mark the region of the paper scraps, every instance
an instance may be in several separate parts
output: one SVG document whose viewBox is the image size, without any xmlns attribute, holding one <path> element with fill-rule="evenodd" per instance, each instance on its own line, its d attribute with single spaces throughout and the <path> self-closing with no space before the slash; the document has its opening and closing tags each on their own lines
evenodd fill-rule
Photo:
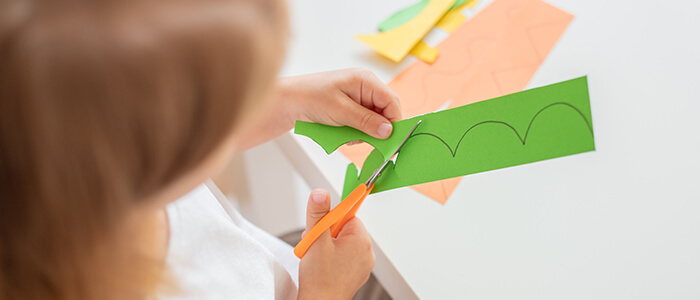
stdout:
<svg viewBox="0 0 700 300">
<path fill-rule="evenodd" d="M 410 54 L 417 57 L 423 61 L 429 63 L 433 63 L 437 58 L 440 52 L 435 48 L 431 47 L 424 42 L 423 41 L 419 41 L 410 52 Z"/>
<path fill-rule="evenodd" d="M 382 32 L 390 30 L 400 26 L 411 20 L 419 14 L 428 4 L 431 0 L 422 0 L 419 2 L 403 9 L 381 22 L 378 27 L 379 31 Z M 449 12 L 444 16 L 446 17 L 454 12 L 461 15 L 460 11 L 467 5 L 471 6 L 475 4 L 477 0 L 458 0 L 450 7 Z M 450 17 L 450 19 L 454 18 L 454 15 Z M 441 27 L 439 22 L 437 27 Z"/>
<path fill-rule="evenodd" d="M 356 140 L 362 140 L 375 147 L 360 171 L 352 164 L 348 165 L 343 193 L 343 198 L 360 183 L 365 181 L 371 174 L 394 150 L 419 119 L 424 121 L 407 140 L 397 158 L 396 165 L 390 164 L 376 183 L 373 193 L 439 180 L 519 165 L 595 150 L 592 121 L 586 76 L 575 79 L 446 110 L 427 114 L 396 122 L 392 136 L 385 140 L 376 139 L 358 130 L 348 127 L 336 127 L 298 121 L 295 128 L 295 133 L 310 137 L 329 154 L 345 143 Z"/>
<path fill-rule="evenodd" d="M 460 27 L 436 47 L 440 52 L 440 58 L 432 65 L 419 61 L 411 65 L 390 82 L 389 86 L 401 99 L 404 117 L 409 117 L 434 111 L 450 101 L 450 108 L 519 91 L 525 87 L 573 18 L 573 16 L 539 0 L 497 0 Z M 441 203 L 445 203 L 447 199 L 459 182 L 461 178 L 452 178 L 443 181 L 431 182 L 415 186 L 412 188 Z M 365 143 L 352 146 L 343 146 L 339 150 L 360 168 L 373 148 Z"/>
<path fill-rule="evenodd" d="M 449 11 L 435 26 L 448 32 L 452 32 L 456 30 L 466 20 L 466 16 L 462 12 L 464 8 L 474 9 L 479 0 L 470 0 L 465 2 L 457 7 Z M 458 3 L 459 1 L 455 2 Z"/>
<path fill-rule="evenodd" d="M 400 62 L 445 14 L 456 0 L 431 0 L 419 14 L 404 24 L 400 26 L 390 30 L 371 35 L 364 35 L 356 36 L 356 38 L 373 48 L 377 52 L 395 62 Z"/>
</svg>

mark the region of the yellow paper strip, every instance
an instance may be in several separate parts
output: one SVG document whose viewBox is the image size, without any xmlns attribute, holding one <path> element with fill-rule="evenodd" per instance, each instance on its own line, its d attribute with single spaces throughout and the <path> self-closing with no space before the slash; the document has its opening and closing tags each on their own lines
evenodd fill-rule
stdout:
<svg viewBox="0 0 700 300">
<path fill-rule="evenodd" d="M 362 41 L 371 47 L 380 54 L 396 62 L 400 62 L 446 13 L 456 0 L 432 0 L 419 15 L 405 24 L 391 30 L 372 35 L 368 35 L 356 36 L 356 38 Z"/>
<path fill-rule="evenodd" d="M 448 32 L 452 32 L 464 22 L 467 18 L 460 12 L 466 7 L 474 8 L 474 6 L 478 0 L 472 0 L 464 2 L 464 3 L 448 12 L 436 25 L 436 27 L 440 28 Z"/>
<path fill-rule="evenodd" d="M 450 33 L 457 29 L 465 20 L 467 18 L 457 10 L 449 12 L 436 24 L 436 27 L 440 28 Z"/>
<path fill-rule="evenodd" d="M 432 64 L 439 55 L 439 49 L 431 47 L 424 42 L 420 40 L 412 50 L 411 50 L 410 54 L 414 56 L 427 63 Z"/>
</svg>

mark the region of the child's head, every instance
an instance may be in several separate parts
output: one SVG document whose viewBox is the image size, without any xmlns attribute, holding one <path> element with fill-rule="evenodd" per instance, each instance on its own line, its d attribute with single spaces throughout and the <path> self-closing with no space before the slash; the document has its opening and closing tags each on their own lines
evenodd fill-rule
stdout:
<svg viewBox="0 0 700 300">
<path fill-rule="evenodd" d="M 286 36 L 286 12 L 279 0 L 211 0 L 17 1 L 0 1 L 0 299 L 26 299 L 137 298 L 148 292 L 158 279 L 159 263 L 144 255 L 134 246 L 140 212 L 166 203 L 203 179 L 216 157 L 223 157 L 230 150 L 241 127 L 249 122 L 262 106 L 281 62 Z"/>
</svg>

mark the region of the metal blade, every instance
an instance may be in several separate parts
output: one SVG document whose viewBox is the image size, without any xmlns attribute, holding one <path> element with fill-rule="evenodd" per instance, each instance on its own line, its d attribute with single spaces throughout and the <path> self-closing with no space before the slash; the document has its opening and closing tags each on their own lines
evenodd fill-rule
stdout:
<svg viewBox="0 0 700 300">
<path fill-rule="evenodd" d="M 407 140 L 413 133 L 417 127 L 421 124 L 422 120 L 419 120 L 416 124 L 406 136 L 393 153 L 388 157 L 380 167 L 376 169 L 368 179 L 365 184 L 368 186 L 376 181 L 381 175 L 381 173 L 388 164 L 399 152 L 402 147 Z"/>
</svg>

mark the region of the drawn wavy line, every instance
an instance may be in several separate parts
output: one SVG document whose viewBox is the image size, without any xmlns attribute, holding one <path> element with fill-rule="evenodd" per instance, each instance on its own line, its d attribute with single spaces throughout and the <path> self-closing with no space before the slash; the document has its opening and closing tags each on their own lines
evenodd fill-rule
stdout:
<svg viewBox="0 0 700 300">
<path fill-rule="evenodd" d="M 557 102 L 548 105 L 541 109 L 534 115 L 529 124 L 523 137 L 512 125 L 502 121 L 487 120 L 489 121 L 483 121 L 476 124 L 467 129 L 459 140 L 453 151 L 449 144 L 441 138 L 434 134 L 430 133 L 414 133 L 409 139 L 422 135 L 431 136 L 437 139 L 443 143 L 448 149 L 453 157 L 454 158 L 459 147 L 462 141 L 469 132 L 473 129 L 481 125 L 486 124 L 498 124 L 506 126 L 512 130 L 516 135 L 520 141 L 522 145 L 525 145 L 532 125 L 537 117 L 544 111 L 554 106 L 563 105 L 568 107 L 576 111 L 582 118 L 586 124 L 591 134 L 593 134 L 593 130 L 591 125 L 584 115 L 579 109 L 572 105 L 568 103 L 564 102 Z"/>
<path fill-rule="evenodd" d="M 451 76 L 458 75 L 469 69 L 472 65 L 471 61 L 464 67 L 456 71 L 445 71 L 437 69 L 431 72 L 427 72 L 421 79 L 421 93 L 418 97 L 420 98 L 420 104 L 415 106 L 424 106 L 430 95 L 428 86 L 426 82 L 430 76 L 436 75 Z M 565 30 L 571 20 L 572 19 L 568 18 L 566 19 L 559 19 L 542 24 L 533 24 L 524 29 L 526 35 L 529 43 L 539 61 L 537 64 L 539 66 L 542 62 L 544 58 L 540 55 L 539 50 L 535 45 L 532 36 L 532 30 L 550 26 L 558 25 L 562 23 L 566 23 Z M 465 43 L 466 49 L 467 60 L 470 60 L 474 56 L 471 52 L 471 44 L 482 41 L 498 40 L 490 35 L 482 35 L 471 39 Z M 524 66 L 514 66 L 501 70 L 496 70 L 491 72 L 492 78 L 497 86 L 499 92 L 503 93 L 502 88 L 495 76 L 496 71 L 499 73 L 522 68 Z M 520 10 L 522 5 L 516 5 L 516 6 L 509 8 L 506 14 L 509 22 L 514 17 L 509 14 L 514 11 Z M 459 88 L 458 92 L 454 95 L 459 95 L 466 86 L 464 86 Z M 556 43 L 559 39 L 558 37 L 554 42 Z M 434 67 L 439 66 L 438 62 Z M 552 45 L 548 52 L 551 51 Z"/>
<path fill-rule="evenodd" d="M 503 94 L 513 92 L 511 91 L 504 91 L 500 81 L 498 79 L 497 74 L 513 71 L 534 66 L 536 71 L 544 60 L 544 57 L 548 54 L 559 39 L 556 39 L 547 52 L 543 57 L 540 55 L 539 50 L 535 45 L 532 35 L 532 31 L 535 29 L 550 27 L 557 25 L 563 25 L 564 31 L 571 20 L 567 19 L 562 19 L 542 24 L 531 25 L 531 26 L 525 29 L 525 33 L 528 38 L 529 44 L 535 55 L 537 62 L 526 62 L 517 66 L 511 66 L 497 70 L 491 70 L 491 77 L 495 84 L 499 92 Z M 460 94 L 464 88 L 459 90 Z"/>
</svg>

